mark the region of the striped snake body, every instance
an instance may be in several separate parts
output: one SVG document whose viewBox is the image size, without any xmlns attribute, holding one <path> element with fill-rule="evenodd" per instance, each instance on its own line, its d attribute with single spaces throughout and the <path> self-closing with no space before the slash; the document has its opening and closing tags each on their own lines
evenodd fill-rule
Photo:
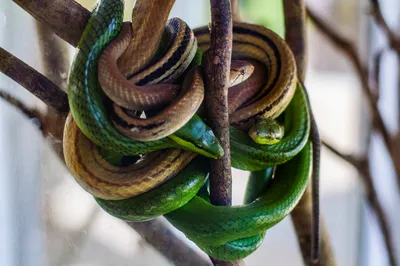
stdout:
<svg viewBox="0 0 400 266">
<path fill-rule="evenodd" d="M 305 190 L 311 171 L 312 150 L 308 140 L 310 129 L 310 113 L 304 88 L 296 82 L 296 69 L 290 49 L 280 37 L 264 27 L 243 23 L 234 23 L 233 34 L 233 58 L 237 61 L 230 72 L 242 73 L 235 68 L 240 68 L 243 60 L 252 62 L 255 71 L 250 77 L 239 75 L 232 78 L 232 86 L 229 93 L 231 156 L 233 168 L 252 171 L 251 176 L 263 180 L 270 180 L 242 206 L 218 207 L 210 204 L 207 190 L 208 162 L 205 158 L 217 158 L 224 154 L 212 131 L 197 114 L 204 97 L 204 87 L 200 66 L 201 50 L 207 50 L 210 36 L 207 28 L 200 28 L 193 33 L 185 23 L 178 19 L 170 20 L 165 34 L 167 38 L 157 60 L 153 59 L 144 67 L 137 67 L 135 73 L 122 74 L 118 69 L 119 57 L 128 51 L 129 41 L 135 33 L 129 23 L 122 23 L 123 0 L 100 0 L 94 9 L 79 45 L 69 78 L 68 96 L 72 114 L 67 119 L 64 136 L 64 150 L 67 166 L 80 185 L 95 197 L 99 205 L 111 215 L 130 221 L 144 221 L 163 215 L 210 256 L 227 261 L 240 259 L 250 254 L 261 244 L 266 230 L 281 221 L 295 206 Z M 272 119 L 284 117 L 285 134 L 282 140 L 272 145 L 263 145 L 254 142 L 246 131 L 260 119 Z M 103 157 L 105 153 L 117 156 L 142 155 L 136 164 L 125 166 L 115 166 Z M 130 110 L 144 110 L 147 118 L 135 117 Z M 277 165 L 275 177 L 271 182 L 272 167 Z M 154 115 L 150 110 L 154 108 L 160 111 Z M 258 86 L 261 81 L 261 89 L 253 89 Z M 183 74 L 185 78 L 177 80 Z M 249 190 L 255 189 L 249 184 Z"/>
</svg>

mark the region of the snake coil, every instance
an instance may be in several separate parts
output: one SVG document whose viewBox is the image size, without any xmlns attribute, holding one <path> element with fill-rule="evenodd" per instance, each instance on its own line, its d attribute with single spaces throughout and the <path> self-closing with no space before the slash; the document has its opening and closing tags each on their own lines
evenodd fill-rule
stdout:
<svg viewBox="0 0 400 266">
<path fill-rule="evenodd" d="M 250 77 L 242 83 L 233 87 L 228 101 L 239 99 L 241 103 L 230 108 L 231 157 L 233 167 L 251 172 L 246 204 L 241 206 L 223 207 L 210 205 L 207 187 L 207 179 L 209 170 L 207 157 L 213 159 L 222 156 L 223 151 L 212 131 L 197 114 L 205 93 L 200 68 L 201 50 L 205 51 L 208 47 L 210 35 L 206 27 L 193 31 L 180 19 L 170 19 L 165 31 L 166 38 L 158 58 L 136 73 L 130 76 L 134 81 L 127 80 L 124 75 L 116 71 L 119 56 L 124 52 L 133 34 L 130 23 L 122 23 L 124 4 L 122 0 L 98 0 L 80 41 L 69 77 L 68 97 L 71 110 L 64 132 L 64 149 L 67 166 L 79 184 L 95 197 L 98 204 L 111 215 L 127 221 L 146 221 L 164 215 L 177 228 L 209 255 L 220 260 L 230 261 L 243 258 L 255 251 L 263 241 L 266 230 L 278 223 L 291 212 L 301 197 L 307 185 L 311 171 L 312 150 L 309 142 L 310 124 L 310 112 L 304 88 L 296 82 L 296 71 L 293 56 L 284 41 L 277 35 L 264 27 L 242 23 L 233 23 L 233 58 L 239 60 L 253 60 L 255 66 L 261 65 L 264 69 L 260 72 L 263 79 L 260 89 L 247 93 L 255 81 Z M 284 119 L 285 136 L 277 143 L 270 145 L 256 144 L 245 131 L 260 118 Z M 145 110 L 147 119 L 132 116 L 132 110 Z M 154 116 L 149 110 L 164 108 Z M 272 168 L 277 167 L 272 181 Z M 132 164 L 124 163 L 133 159 L 137 162 Z"/>
</svg>

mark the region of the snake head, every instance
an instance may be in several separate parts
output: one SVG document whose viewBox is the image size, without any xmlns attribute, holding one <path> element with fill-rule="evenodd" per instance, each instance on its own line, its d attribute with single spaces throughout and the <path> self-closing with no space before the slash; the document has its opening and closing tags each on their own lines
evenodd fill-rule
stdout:
<svg viewBox="0 0 400 266">
<path fill-rule="evenodd" d="M 187 124 L 179 130 L 174 134 L 169 136 L 172 140 L 179 144 L 183 149 L 197 153 L 213 159 L 219 158 L 223 156 L 224 152 L 222 147 L 210 127 L 207 126 L 198 115 L 194 115 Z"/>
</svg>

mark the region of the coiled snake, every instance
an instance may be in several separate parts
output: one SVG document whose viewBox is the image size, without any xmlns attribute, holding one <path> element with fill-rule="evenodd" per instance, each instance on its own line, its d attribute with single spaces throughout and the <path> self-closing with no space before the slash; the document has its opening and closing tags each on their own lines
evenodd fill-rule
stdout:
<svg viewBox="0 0 400 266">
<path fill-rule="evenodd" d="M 312 168 L 312 150 L 309 142 L 310 126 L 310 113 L 308 100 L 304 88 L 296 82 L 296 69 L 294 60 L 289 48 L 279 36 L 264 27 L 243 23 L 233 23 L 233 59 L 238 60 L 234 63 L 231 72 L 232 87 L 229 93 L 231 156 L 233 168 L 251 171 L 251 179 L 271 181 L 262 184 L 265 189 L 249 195 L 245 206 L 219 207 L 210 204 L 207 189 L 208 163 L 207 158 L 213 159 L 222 156 L 223 151 L 212 131 L 199 116 L 204 95 L 204 87 L 200 65 L 201 61 L 201 51 L 207 49 L 210 36 L 206 27 L 192 31 L 181 19 L 171 19 L 166 26 L 160 48 L 152 53 L 156 55 L 132 73 L 119 71 L 118 64 L 119 57 L 126 51 L 130 41 L 135 34 L 130 23 L 122 22 L 124 4 L 122 0 L 98 0 L 79 44 L 69 77 L 68 97 L 71 110 L 64 132 L 64 147 L 67 166 L 79 184 L 95 197 L 98 204 L 111 215 L 130 221 L 144 221 L 163 215 L 176 227 L 210 256 L 227 261 L 240 259 L 252 253 L 261 243 L 267 230 L 288 215 L 298 202 L 306 188 Z M 254 142 L 246 131 L 257 122 L 275 118 L 284 120 L 285 137 L 271 145 L 264 145 Z M 139 155 L 137 163 L 125 165 L 124 160 L 134 155 Z M 135 115 L 138 110 L 145 111 L 146 119 Z M 254 68 L 253 75 L 244 75 L 248 68 Z M 140 54 L 132 62 L 141 62 Z M 272 168 L 278 165 L 272 180 Z M 256 189 L 249 182 L 248 191 Z M 250 65 L 239 60 L 246 60 Z"/>
</svg>

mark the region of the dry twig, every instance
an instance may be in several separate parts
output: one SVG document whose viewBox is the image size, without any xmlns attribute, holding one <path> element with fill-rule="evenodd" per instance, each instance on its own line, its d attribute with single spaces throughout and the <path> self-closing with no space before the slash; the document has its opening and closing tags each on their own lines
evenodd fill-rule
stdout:
<svg viewBox="0 0 400 266">
<path fill-rule="evenodd" d="M 309 9 L 307 9 L 308 16 L 320 32 L 324 35 L 340 50 L 347 55 L 354 66 L 362 86 L 362 88 L 367 98 L 369 106 L 372 112 L 374 123 L 378 131 L 382 136 L 386 147 L 389 152 L 392 163 L 396 172 L 399 189 L 400 189 L 400 164 L 396 164 L 396 157 L 392 147 L 391 138 L 382 118 L 381 114 L 376 103 L 376 98 L 374 94 L 374 90 L 369 86 L 368 70 L 362 62 L 353 44 L 338 33 L 320 18 L 315 13 Z"/>
</svg>

